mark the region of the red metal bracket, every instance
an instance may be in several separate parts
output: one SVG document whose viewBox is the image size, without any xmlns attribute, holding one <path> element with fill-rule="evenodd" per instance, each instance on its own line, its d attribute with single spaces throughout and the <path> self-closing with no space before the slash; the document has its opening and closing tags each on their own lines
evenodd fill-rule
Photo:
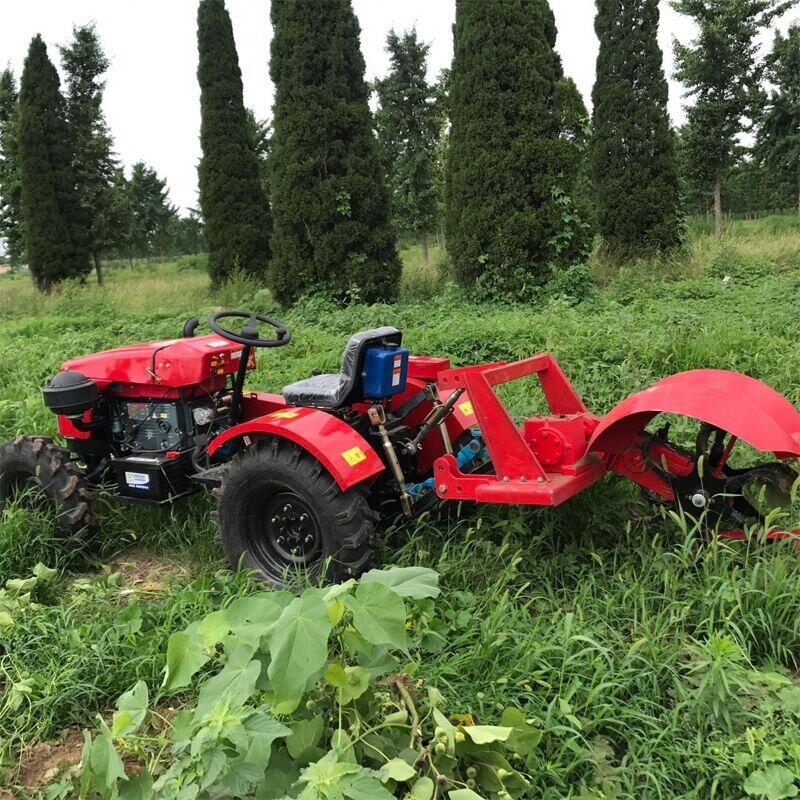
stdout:
<svg viewBox="0 0 800 800">
<path fill-rule="evenodd" d="M 440 497 L 538 505 L 556 505 L 600 478 L 606 472 L 606 459 L 599 456 L 583 459 L 573 475 L 548 473 L 540 462 L 494 391 L 495 386 L 533 374 L 537 375 L 551 413 L 555 415 L 586 415 L 587 420 L 596 421 L 588 411 L 552 355 L 545 353 L 511 363 L 504 362 L 447 370 L 438 374 L 437 383 L 442 390 L 465 389 L 495 469 L 494 475 L 465 475 L 459 471 L 452 456 L 443 456 L 435 462 L 436 491 Z"/>
</svg>

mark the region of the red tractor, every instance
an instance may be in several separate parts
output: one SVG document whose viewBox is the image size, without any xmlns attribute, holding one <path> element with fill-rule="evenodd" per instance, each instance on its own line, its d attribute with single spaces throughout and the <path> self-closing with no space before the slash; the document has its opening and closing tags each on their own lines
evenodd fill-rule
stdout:
<svg viewBox="0 0 800 800">
<path fill-rule="evenodd" d="M 87 537 L 97 526 L 91 499 L 101 487 L 126 502 L 162 506 L 205 487 L 214 489 L 222 545 L 231 564 L 248 566 L 273 585 L 284 584 L 301 574 L 313 580 L 338 580 L 361 573 L 373 562 L 378 544 L 377 523 L 386 510 L 413 516 L 434 502 L 450 500 L 556 506 L 613 471 L 641 485 L 652 499 L 681 508 L 735 539 L 747 536 L 747 528 L 764 522 L 771 504 L 788 504 L 797 473 L 787 462 L 800 457 L 800 414 L 781 394 L 755 379 L 725 370 L 700 370 L 674 375 L 623 401 L 603 418 L 588 411 L 551 354 L 541 354 L 513 363 L 500 362 L 453 369 L 446 358 L 411 355 L 402 345 L 402 332 L 390 326 L 357 333 L 347 342 L 339 374 L 319 374 L 286 386 L 280 395 L 243 389 L 247 370 L 255 367 L 255 349 L 288 345 L 292 337 L 286 326 L 260 314 L 229 310 L 210 317 L 211 335 L 197 336 L 198 318 L 187 320 L 182 338 L 118 348 L 68 361 L 43 391 L 45 404 L 56 414 L 63 446 L 44 436 L 21 437 L 0 447 L 0 507 L 36 495 L 57 507 L 56 531 L 67 537 Z M 515 425 L 494 390 L 499 384 L 536 374 L 551 413 Z M 646 427 L 662 412 L 686 416 L 701 423 L 693 450 L 669 442 L 667 425 L 651 433 Z M 775 458 L 769 462 L 734 468 L 733 449 L 738 439 Z M 239 333 L 221 326 L 222 319 L 246 320 Z M 275 338 L 260 338 L 258 323 L 275 328 Z M 770 537 L 796 536 L 794 532 L 770 531 Z"/>
</svg>

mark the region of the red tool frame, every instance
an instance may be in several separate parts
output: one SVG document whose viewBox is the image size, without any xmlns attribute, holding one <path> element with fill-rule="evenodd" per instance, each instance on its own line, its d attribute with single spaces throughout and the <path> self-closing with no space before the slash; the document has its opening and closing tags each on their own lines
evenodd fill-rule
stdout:
<svg viewBox="0 0 800 800">
<path fill-rule="evenodd" d="M 444 371 L 437 376 L 437 383 L 441 390 L 463 390 L 472 407 L 495 470 L 494 474 L 468 475 L 460 472 L 452 455 L 443 455 L 434 464 L 435 489 L 439 497 L 446 499 L 464 499 L 482 502 L 556 506 L 604 476 L 608 470 L 608 457 L 587 452 L 586 445 L 600 419 L 589 412 L 552 355 L 545 353 L 511 363 L 501 362 Z M 574 448 L 557 462 L 557 469 L 548 469 L 540 460 L 528 431 L 531 422 L 547 418 L 529 418 L 522 430 L 515 424 L 494 390 L 495 386 L 535 374 L 538 378 L 555 424 L 568 423 L 574 431 L 576 425 L 583 433 L 582 449 Z"/>
<path fill-rule="evenodd" d="M 557 506 L 612 471 L 637 483 L 670 502 L 675 499 L 671 483 L 648 466 L 645 446 L 650 456 L 666 464 L 672 475 L 688 475 L 695 466 L 692 457 L 667 443 L 651 439 L 645 444 L 644 425 L 660 411 L 680 411 L 705 421 L 734 420 L 743 438 L 763 444 L 766 431 L 779 457 L 800 456 L 800 415 L 785 399 L 767 385 L 743 375 L 716 370 L 706 370 L 672 376 L 646 391 L 626 399 L 603 419 L 589 412 L 555 359 L 549 352 L 511 363 L 500 362 L 442 371 L 436 381 L 444 396 L 459 389 L 467 398 L 495 470 L 493 474 L 466 474 L 460 471 L 453 455 L 443 455 L 434 462 L 435 491 L 441 499 L 542 506 Z M 495 391 L 495 386 L 536 374 L 552 416 L 527 418 L 522 427 L 515 424 Z M 739 411 L 743 393 L 759 413 L 745 423 Z M 717 405 L 709 407 L 684 390 L 691 385 L 693 393 L 716 392 Z M 767 531 L 768 539 L 793 538 L 800 544 L 800 531 Z M 719 537 L 739 541 L 748 536 L 743 530 L 722 530 Z M 609 453 L 597 448 L 597 441 L 611 445 Z M 563 447 L 564 432 L 572 432 L 571 442 Z M 737 437 L 731 438 L 726 457 Z"/>
</svg>

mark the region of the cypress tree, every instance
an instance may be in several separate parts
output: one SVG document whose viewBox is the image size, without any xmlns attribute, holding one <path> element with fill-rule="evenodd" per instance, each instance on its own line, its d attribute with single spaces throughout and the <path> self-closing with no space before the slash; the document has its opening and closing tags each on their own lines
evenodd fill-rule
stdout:
<svg viewBox="0 0 800 800">
<path fill-rule="evenodd" d="M 48 56 L 44 40 L 38 35 L 32 39 L 22 72 L 19 100 L 19 149 L 22 215 L 24 222 L 27 260 L 35 283 L 39 289 L 46 291 L 63 279 L 85 276 L 90 269 L 83 214 L 78 195 L 72 165 L 69 130 L 57 71 Z"/>
<path fill-rule="evenodd" d="M 454 34 L 454 51 L 449 102 L 451 119 L 446 180 L 448 250 L 453 260 L 454 273 L 461 284 L 492 295 L 528 297 L 536 287 L 548 281 L 559 267 L 571 263 L 585 251 L 586 235 L 584 228 L 565 229 L 564 217 L 571 217 L 572 203 L 569 194 L 573 189 L 580 162 L 574 141 L 562 128 L 562 115 L 557 107 L 559 85 L 564 76 L 560 60 L 555 51 L 556 25 L 547 0 L 457 0 Z"/>
<path fill-rule="evenodd" d="M 359 27 L 349 0 L 271 0 L 271 15 L 274 29 L 270 69 L 275 88 L 272 197 L 274 224 L 270 285 L 279 301 L 290 304 L 305 292 L 321 291 L 336 299 L 358 299 L 368 302 L 391 300 L 396 294 L 401 268 L 390 221 L 389 200 L 368 103 L 368 89 L 364 79 L 365 62 L 359 48 Z"/>
<path fill-rule="evenodd" d="M 683 234 L 679 185 L 674 142 L 667 111 L 668 87 L 663 68 L 663 56 L 657 40 L 659 17 L 658 0 L 596 0 L 597 10 L 595 28 L 600 44 L 593 98 L 594 111 L 593 120 L 592 167 L 596 195 L 597 223 L 606 247 L 617 254 L 633 255 L 656 251 L 665 252 L 680 244 Z"/>
<path fill-rule="evenodd" d="M 197 14 L 199 63 L 197 72 L 201 93 L 201 137 L 202 157 L 199 168 L 199 195 L 209 252 L 209 269 L 214 282 L 223 281 L 237 267 L 254 275 L 265 274 L 270 255 L 269 241 L 271 224 L 268 202 L 261 185 L 258 162 L 249 128 L 247 114 L 244 106 L 242 80 L 230 18 L 223 0 L 201 0 Z"/>
<path fill-rule="evenodd" d="M 4 240 L 6 255 L 14 265 L 22 259 L 24 248 L 21 214 L 21 189 L 19 177 L 17 130 L 18 108 L 18 94 L 14 77 L 10 69 L 5 69 L 0 75 L 0 239 Z"/>
</svg>

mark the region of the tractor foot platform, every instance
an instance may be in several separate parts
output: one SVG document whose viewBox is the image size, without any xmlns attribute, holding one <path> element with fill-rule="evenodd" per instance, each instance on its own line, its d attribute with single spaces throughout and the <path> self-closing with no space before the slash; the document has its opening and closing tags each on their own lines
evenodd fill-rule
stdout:
<svg viewBox="0 0 800 800">
<path fill-rule="evenodd" d="M 545 473 L 543 477 L 528 479 L 499 478 L 492 474 L 466 474 L 459 472 L 453 456 L 445 456 L 437 460 L 435 468 L 436 492 L 440 498 L 450 500 L 472 500 L 485 503 L 514 504 L 541 506 L 557 506 L 602 478 L 607 473 L 607 460 L 591 454 L 578 464 L 574 474 Z"/>
<path fill-rule="evenodd" d="M 198 484 L 212 488 L 218 488 L 221 484 L 229 464 L 222 464 L 199 472 L 191 476 L 192 482 Z"/>
</svg>

